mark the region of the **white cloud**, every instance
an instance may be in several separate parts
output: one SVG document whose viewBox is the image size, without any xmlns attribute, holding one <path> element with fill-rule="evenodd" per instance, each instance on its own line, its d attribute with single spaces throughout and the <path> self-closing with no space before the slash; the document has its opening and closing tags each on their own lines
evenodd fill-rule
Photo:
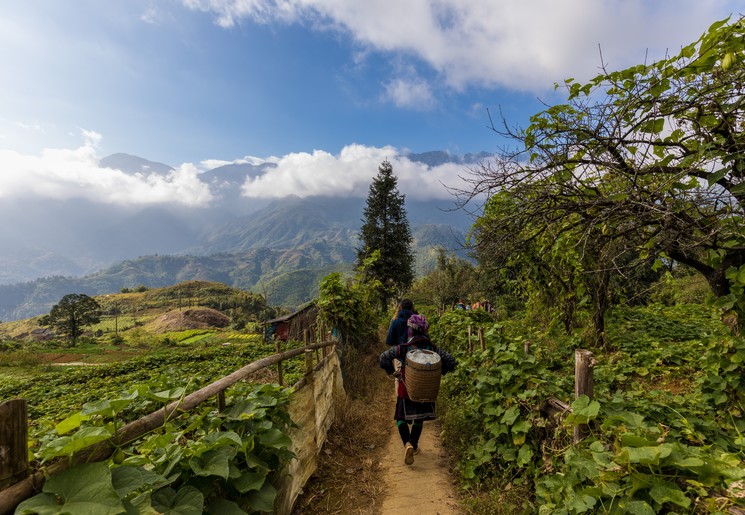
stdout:
<svg viewBox="0 0 745 515">
<path fill-rule="evenodd" d="M 366 198 L 372 180 L 384 160 L 390 161 L 398 181 L 398 190 L 411 199 L 453 198 L 445 186 L 462 185 L 459 177 L 464 171 L 463 165 L 451 164 L 430 168 L 423 164 L 410 161 L 393 147 L 371 147 L 360 145 L 348 145 L 337 155 L 317 150 L 312 153 L 293 153 L 276 159 L 276 168 L 269 169 L 264 175 L 245 181 L 241 192 L 248 197 L 279 198 L 294 194 L 303 197 L 319 195 Z"/>
<path fill-rule="evenodd" d="M 82 130 L 85 142 L 81 147 L 73 149 L 45 149 L 38 155 L 30 155 L 11 150 L 0 150 L 0 198 L 39 198 L 60 199 L 83 198 L 96 202 L 126 205 L 138 204 L 175 203 L 193 206 L 204 205 L 213 199 L 208 187 L 198 179 L 198 169 L 190 164 L 184 164 L 167 175 L 147 174 L 128 175 L 122 171 L 99 167 L 99 157 L 96 152 L 96 146 L 101 139 L 101 135 L 93 131 Z"/>
<path fill-rule="evenodd" d="M 393 102 L 396 106 L 400 107 L 425 110 L 431 108 L 435 103 L 434 96 L 428 83 L 420 79 L 404 79 L 400 78 L 390 81 L 385 87 L 385 98 Z"/>
<path fill-rule="evenodd" d="M 613 70 L 643 61 L 647 48 L 652 59 L 662 58 L 666 49 L 673 51 L 694 40 L 714 21 L 742 9 L 741 2 L 732 0 L 564 0 L 504 0 L 498 3 L 488 0 L 370 0 L 355 2 L 347 0 L 181 0 L 189 8 L 215 13 L 217 24 L 228 28 L 245 18 L 261 23 L 302 23 L 317 29 L 342 31 L 362 45 L 378 51 L 410 56 L 425 62 L 438 73 L 450 88 L 460 89 L 469 85 L 502 86 L 518 90 L 543 91 L 570 76 L 586 79 L 596 74 L 600 63 L 598 47 L 602 47 L 604 59 Z"/>
<path fill-rule="evenodd" d="M 140 15 L 140 20 L 146 23 L 151 25 L 156 23 L 158 19 L 158 10 L 154 6 L 150 6 Z"/>
<path fill-rule="evenodd" d="M 118 170 L 100 167 L 96 146 L 102 139 L 101 135 L 93 131 L 82 130 L 85 142 L 78 148 L 45 149 L 38 155 L 25 154 L 12 150 L 0 150 L 0 198 L 65 200 L 79 198 L 101 203 L 131 205 L 174 203 L 190 206 L 204 206 L 219 200 L 210 190 L 210 186 L 198 178 L 204 171 L 228 164 L 275 164 L 258 177 L 246 179 L 241 192 L 245 197 L 276 198 L 295 195 L 303 197 L 318 196 L 366 197 L 372 180 L 384 160 L 390 161 L 398 181 L 398 190 L 411 199 L 453 199 L 446 186 L 463 186 L 459 177 L 466 170 L 462 164 L 447 164 L 430 168 L 424 164 L 410 161 L 403 151 L 390 146 L 374 147 L 355 144 L 344 147 L 337 155 L 319 149 L 311 153 L 292 153 L 280 157 L 272 156 L 265 158 L 249 156 L 234 161 L 206 160 L 198 164 L 184 163 L 166 175 L 151 173 L 128 174 Z"/>
</svg>

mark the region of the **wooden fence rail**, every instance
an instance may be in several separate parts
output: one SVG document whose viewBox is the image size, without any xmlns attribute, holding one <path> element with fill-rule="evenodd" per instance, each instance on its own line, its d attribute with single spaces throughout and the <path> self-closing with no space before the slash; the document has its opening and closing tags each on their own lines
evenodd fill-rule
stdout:
<svg viewBox="0 0 745 515">
<path fill-rule="evenodd" d="M 253 362 L 218 380 L 166 406 L 120 428 L 112 438 L 82 450 L 76 454 L 72 464 L 102 461 L 108 459 L 118 447 L 133 441 L 162 425 L 176 412 L 188 412 L 207 400 L 216 396 L 220 397 L 227 388 L 260 370 L 300 355 L 305 355 L 311 366 L 306 372 L 306 377 L 296 385 L 297 390 L 308 383 L 308 375 L 312 373 L 312 350 L 331 348 L 336 344 L 335 340 L 317 343 L 307 344 L 303 347 L 272 355 Z M 47 478 L 72 466 L 69 460 L 64 459 L 56 462 L 51 465 L 0 491 L 0 515 L 10 514 L 19 503 L 40 491 Z M 0 461 L 4 461 L 4 452 L 0 452 Z M 26 445 L 24 441 L 22 451 L 26 453 Z"/>
</svg>

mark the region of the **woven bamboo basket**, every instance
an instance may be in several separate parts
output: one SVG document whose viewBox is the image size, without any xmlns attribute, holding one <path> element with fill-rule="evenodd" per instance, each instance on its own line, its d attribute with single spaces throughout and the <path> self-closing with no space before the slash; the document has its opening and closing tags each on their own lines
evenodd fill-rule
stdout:
<svg viewBox="0 0 745 515">
<path fill-rule="evenodd" d="M 417 402 L 435 402 L 439 391 L 441 375 L 441 361 L 440 357 L 436 352 L 428 350 L 418 349 L 418 350 L 408 352 L 406 358 L 405 383 L 407 392 L 410 399 Z"/>
</svg>

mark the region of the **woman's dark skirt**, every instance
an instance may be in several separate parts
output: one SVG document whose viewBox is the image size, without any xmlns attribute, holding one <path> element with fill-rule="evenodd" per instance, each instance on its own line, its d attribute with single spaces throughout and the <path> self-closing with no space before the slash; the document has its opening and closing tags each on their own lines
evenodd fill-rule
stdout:
<svg viewBox="0 0 745 515">
<path fill-rule="evenodd" d="M 397 397 L 395 413 L 394 419 L 411 421 L 416 420 L 434 420 L 436 417 L 434 402 L 416 402 L 406 398 L 401 397 Z"/>
</svg>

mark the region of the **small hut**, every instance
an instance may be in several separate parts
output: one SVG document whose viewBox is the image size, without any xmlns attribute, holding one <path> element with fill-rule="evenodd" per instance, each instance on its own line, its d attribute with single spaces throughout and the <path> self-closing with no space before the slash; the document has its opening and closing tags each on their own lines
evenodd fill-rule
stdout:
<svg viewBox="0 0 745 515">
<path fill-rule="evenodd" d="M 303 341 L 303 336 L 306 330 L 310 338 L 312 339 L 316 326 L 316 320 L 318 313 L 318 309 L 315 303 L 311 302 L 297 311 L 265 322 L 266 329 L 265 334 L 266 339 L 272 339 L 285 341 L 292 340 Z"/>
</svg>

